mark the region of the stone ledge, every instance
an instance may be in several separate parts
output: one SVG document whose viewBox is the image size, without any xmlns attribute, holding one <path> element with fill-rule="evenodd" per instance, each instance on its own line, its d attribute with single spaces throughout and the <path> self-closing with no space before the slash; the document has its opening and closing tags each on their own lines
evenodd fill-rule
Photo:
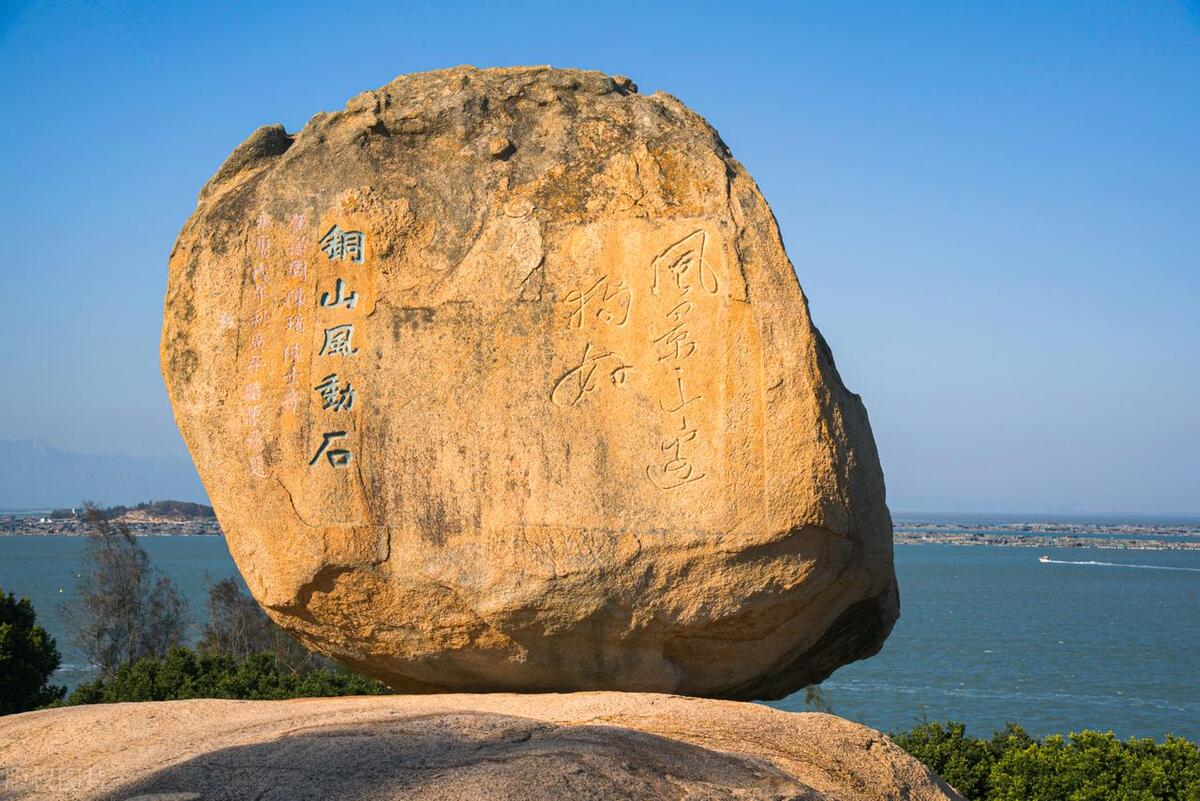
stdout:
<svg viewBox="0 0 1200 801">
<path fill-rule="evenodd" d="M 879 732 L 827 714 L 782 712 L 761 705 L 651 694 L 603 692 L 598 693 L 393 696 L 264 701 L 203 700 L 101 705 L 48 710 L 7 717 L 0 726 L 0 799 L 51 801 L 129 801 L 135 797 L 203 801 L 254 799 L 452 799 L 456 801 L 520 799 L 678 799 L 865 800 L 904 798 L 913 801 L 959 799 L 942 781 Z"/>
</svg>

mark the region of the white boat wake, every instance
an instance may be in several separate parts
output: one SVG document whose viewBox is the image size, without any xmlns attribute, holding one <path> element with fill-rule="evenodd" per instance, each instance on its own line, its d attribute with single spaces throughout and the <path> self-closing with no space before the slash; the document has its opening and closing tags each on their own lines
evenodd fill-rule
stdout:
<svg viewBox="0 0 1200 801">
<path fill-rule="evenodd" d="M 1042 557 L 1039 562 L 1045 564 L 1058 564 L 1092 566 L 1121 567 L 1130 568 L 1163 570 L 1193 572 L 1200 572 L 1200 568 L 1172 566 L 1117 563 L 1098 561 L 1081 561 L 1059 560 Z"/>
</svg>

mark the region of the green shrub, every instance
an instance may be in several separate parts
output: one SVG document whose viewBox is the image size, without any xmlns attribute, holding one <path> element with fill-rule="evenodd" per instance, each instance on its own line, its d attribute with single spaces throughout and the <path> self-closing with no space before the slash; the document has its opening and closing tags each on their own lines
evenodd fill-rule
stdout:
<svg viewBox="0 0 1200 801">
<path fill-rule="evenodd" d="M 237 660 L 225 653 L 201 653 L 185 648 L 174 648 L 163 658 L 146 658 L 122 666 L 109 678 L 100 678 L 77 687 L 67 700 L 68 705 L 80 704 L 215 698 L 251 700 L 275 700 L 306 697 L 385 694 L 391 691 L 378 682 L 345 671 L 321 668 L 299 672 L 288 669 L 274 653 L 259 653 Z"/>
<path fill-rule="evenodd" d="M 1200 801 L 1200 745 L 1169 735 L 1161 743 L 1151 739 L 1118 740 L 1113 733 L 1085 731 L 1065 737 L 1054 735 L 1038 741 L 1013 724 L 987 740 L 967 736 L 962 723 L 927 723 L 908 732 L 891 735 L 900 746 L 935 771 L 971 801 Z"/>
<path fill-rule="evenodd" d="M 17 600 L 14 594 L 0 591 L 0 715 L 16 713 L 30 710 L 52 703 L 63 696 L 64 688 L 46 684 L 60 663 L 60 656 L 54 639 L 41 627 L 36 625 L 36 614 L 29 600 L 25 598 Z"/>
</svg>

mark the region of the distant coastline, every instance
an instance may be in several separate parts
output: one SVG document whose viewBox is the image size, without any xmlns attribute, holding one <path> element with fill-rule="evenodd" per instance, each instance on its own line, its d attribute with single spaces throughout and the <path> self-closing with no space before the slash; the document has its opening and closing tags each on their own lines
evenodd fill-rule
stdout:
<svg viewBox="0 0 1200 801">
<path fill-rule="evenodd" d="M 220 536 L 222 532 L 211 507 L 196 503 L 167 500 L 146 502 L 132 507 L 120 506 L 92 509 L 112 523 L 125 527 L 136 536 Z M 48 510 L 28 509 L 14 509 L 0 512 L 0 535 L 15 536 L 86 536 L 90 527 L 85 508 L 78 507 Z"/>
<path fill-rule="evenodd" d="M 935 544 L 969 546 L 1081 548 L 1154 551 L 1173 550 L 1200 550 L 1200 524 L 1173 523 L 1165 524 L 1125 522 L 1108 524 L 1093 522 L 956 522 L 945 519 L 933 520 L 896 520 L 894 542 L 898 544 Z"/>
<path fill-rule="evenodd" d="M 1168 551 L 1200 551 L 1200 522 L 1148 520 L 1142 523 L 1132 519 L 1105 521 L 1094 519 L 1040 521 L 1025 515 L 995 516 L 932 514 L 898 516 L 894 525 L 894 543 L 900 545 L 939 544 L 943 545 L 1042 548 L 1091 548 L 1113 550 Z M 102 510 L 111 521 L 128 526 L 134 536 L 223 536 L 211 507 L 172 501 L 157 501 L 130 507 L 114 507 Z M 0 509 L 0 536 L 85 536 L 89 530 L 81 510 Z"/>
</svg>

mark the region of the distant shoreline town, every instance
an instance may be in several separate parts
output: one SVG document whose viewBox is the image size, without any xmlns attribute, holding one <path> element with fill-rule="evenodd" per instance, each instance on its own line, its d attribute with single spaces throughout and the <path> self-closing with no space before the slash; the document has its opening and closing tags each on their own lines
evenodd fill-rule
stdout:
<svg viewBox="0 0 1200 801">
<path fill-rule="evenodd" d="M 1200 525 L 1172 525 L 1112 524 L 1060 522 L 981 523 L 975 524 L 947 522 L 896 521 L 893 541 L 897 544 L 936 544 L 970 546 L 1087 548 L 1118 550 L 1200 550 Z"/>
<path fill-rule="evenodd" d="M 167 500 L 147 502 L 133 506 L 95 507 L 95 511 L 114 524 L 125 525 L 134 536 L 201 536 L 222 534 L 213 509 L 205 504 Z M 0 535 L 17 536 L 55 535 L 60 536 L 86 536 L 90 529 L 85 506 L 44 511 L 0 514 Z"/>
<path fill-rule="evenodd" d="M 1084 548 L 1116 550 L 1200 550 L 1200 525 L 1177 524 L 1165 525 L 1127 523 L 1047 522 L 975 523 L 943 521 L 899 520 L 895 522 L 894 543 L 906 545 L 937 544 L 963 546 Z M 221 536 L 222 532 L 211 506 L 179 501 L 153 501 L 130 507 L 120 506 L 98 509 L 111 522 L 126 525 L 135 536 Z M 0 536 L 85 536 L 89 529 L 83 507 L 42 511 L 0 512 Z"/>
</svg>

